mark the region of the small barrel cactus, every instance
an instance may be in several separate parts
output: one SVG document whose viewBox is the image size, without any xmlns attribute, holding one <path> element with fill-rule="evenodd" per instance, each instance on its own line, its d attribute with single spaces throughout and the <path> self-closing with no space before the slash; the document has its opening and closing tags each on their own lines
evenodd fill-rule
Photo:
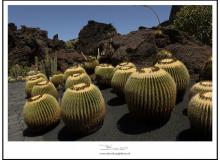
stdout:
<svg viewBox="0 0 220 160">
<path fill-rule="evenodd" d="M 30 78 L 30 79 L 26 81 L 25 87 L 25 91 L 27 96 L 27 98 L 31 97 L 31 93 L 32 89 L 34 86 L 35 85 L 39 82 L 44 81 L 46 80 L 40 76 L 36 76 L 32 78 Z"/>
<path fill-rule="evenodd" d="M 195 95 L 200 92 L 211 92 L 212 90 L 212 82 L 210 81 L 201 81 L 197 83 L 192 86 L 189 93 L 189 99 L 190 99 Z"/>
<path fill-rule="evenodd" d="M 114 90 L 119 96 L 124 97 L 124 87 L 130 75 L 136 71 L 136 68 L 131 66 L 122 66 L 124 67 L 119 67 L 115 72 L 112 78 L 111 85 Z"/>
<path fill-rule="evenodd" d="M 67 89 L 64 93 L 61 103 L 61 115 L 64 122 L 69 129 L 76 133 L 81 133 L 86 134 L 94 131 L 101 127 L 103 123 L 105 114 L 105 103 L 102 95 L 100 91 L 96 86 L 92 84 L 81 83 L 79 84 L 73 85 L 72 87 Z"/>
<path fill-rule="evenodd" d="M 88 74 L 93 74 L 95 70 L 95 68 L 98 64 L 99 66 L 99 62 L 95 57 L 89 56 L 88 60 L 87 61 L 83 63 L 83 67 L 86 71 Z"/>
<path fill-rule="evenodd" d="M 197 93 L 190 101 L 188 105 L 188 115 L 191 125 L 192 128 L 196 129 L 202 133 L 206 135 L 210 135 L 212 130 L 212 92 L 199 92 L 201 93 Z"/>
<path fill-rule="evenodd" d="M 63 73 L 57 73 L 53 75 L 50 79 L 50 80 L 57 88 L 60 84 L 61 86 L 64 82 L 64 77 Z"/>
<path fill-rule="evenodd" d="M 156 66 L 162 69 L 163 69 L 169 73 L 173 78 L 176 84 L 177 88 L 177 102 L 180 102 L 182 100 L 188 85 L 190 80 L 190 76 L 188 71 L 185 65 L 180 61 L 175 59 L 169 58 L 165 59 L 163 59 L 157 62 L 155 65 Z"/>
<path fill-rule="evenodd" d="M 173 57 L 173 55 L 170 51 L 163 49 L 159 51 L 156 55 L 157 62 L 158 61 L 162 59 L 171 58 Z"/>
<path fill-rule="evenodd" d="M 76 84 L 81 83 L 91 83 L 91 80 L 89 76 L 85 73 L 78 73 L 74 74 L 68 77 L 65 84 L 65 89 L 66 89 Z"/>
<path fill-rule="evenodd" d="M 58 92 L 56 88 L 53 84 L 52 82 L 48 81 L 40 81 L 42 82 L 38 82 L 35 86 L 34 84 L 33 88 L 31 92 L 31 95 L 34 96 L 42 94 L 49 94 L 55 97 L 56 98 L 58 98 Z"/>
<path fill-rule="evenodd" d="M 126 67 L 124 66 L 128 67 L 131 67 L 136 68 L 135 64 L 134 64 L 130 62 L 123 62 L 119 64 L 115 67 L 117 69 L 121 67 Z"/>
<path fill-rule="evenodd" d="M 96 79 L 98 83 L 98 84 L 103 85 L 109 86 L 111 85 L 111 81 L 114 73 L 115 71 L 115 69 L 112 65 L 108 64 L 99 64 L 95 69 Z"/>
<path fill-rule="evenodd" d="M 75 65 L 67 69 L 66 70 L 64 73 L 64 80 L 67 80 L 68 76 L 69 76 L 76 73 L 86 73 L 85 69 L 83 68 L 79 65 Z"/>
<path fill-rule="evenodd" d="M 128 79 L 125 85 L 124 89 L 126 102 L 127 102 L 129 111 L 134 117 L 147 120 L 150 123 L 159 122 L 163 122 L 168 120 L 175 105 L 176 99 L 176 86 L 175 82 L 169 73 L 164 70 L 157 67 L 150 67 L 148 68 L 144 68 L 139 71 L 132 73 Z"/>
<path fill-rule="evenodd" d="M 202 68 L 202 69 L 200 73 L 199 78 L 201 80 L 212 80 L 212 57 L 210 57 L 206 62 Z"/>
<path fill-rule="evenodd" d="M 44 95 L 39 95 L 32 97 L 28 99 L 24 106 L 23 111 L 24 120 L 28 127 L 31 129 L 39 131 L 40 130 L 47 129 L 47 127 L 49 127 L 57 123 L 60 119 L 60 107 L 56 99 L 52 96 L 48 94 L 42 94 Z"/>
</svg>

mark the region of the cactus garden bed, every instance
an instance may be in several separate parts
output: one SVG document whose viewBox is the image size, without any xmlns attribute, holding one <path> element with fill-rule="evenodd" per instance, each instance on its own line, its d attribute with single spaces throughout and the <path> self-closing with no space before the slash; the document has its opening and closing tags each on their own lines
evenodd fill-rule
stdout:
<svg viewBox="0 0 220 160">
<path fill-rule="evenodd" d="M 128 113 L 127 105 L 124 100 L 120 99 L 113 91 L 112 88 L 100 88 L 106 104 L 106 114 L 103 126 L 95 132 L 85 136 L 81 135 L 75 135 L 69 132 L 62 121 L 62 120 L 57 124 L 51 128 L 38 133 L 33 133 L 28 129 L 23 120 L 22 111 L 24 104 L 26 100 L 25 98 L 26 96 L 24 88 L 25 88 L 25 82 L 19 82 L 9 83 L 8 86 L 9 105 L 8 108 L 8 140 L 11 141 L 203 141 L 212 140 L 201 136 L 197 133 L 190 129 L 190 125 L 188 117 L 186 115 L 185 108 L 187 107 L 188 99 L 188 94 L 189 88 L 196 82 L 191 80 L 183 100 L 175 106 L 170 118 L 169 121 L 164 124 L 158 125 L 148 125 L 133 121 Z M 59 97 L 63 94 L 62 90 L 59 91 Z"/>
</svg>

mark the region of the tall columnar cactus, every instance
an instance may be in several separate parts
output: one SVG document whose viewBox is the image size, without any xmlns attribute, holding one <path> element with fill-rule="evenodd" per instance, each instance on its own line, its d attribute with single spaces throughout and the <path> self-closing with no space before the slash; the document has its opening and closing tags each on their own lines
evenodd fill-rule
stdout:
<svg viewBox="0 0 220 160">
<path fill-rule="evenodd" d="M 200 73 L 199 78 L 201 80 L 212 80 L 212 57 L 210 57 L 206 62 L 202 68 L 202 69 Z"/>
<path fill-rule="evenodd" d="M 156 55 L 156 59 L 157 61 L 168 58 L 172 58 L 173 56 L 173 55 L 170 51 L 163 49 L 159 51 Z"/>
<path fill-rule="evenodd" d="M 39 95 L 32 97 L 28 99 L 24 106 L 23 111 L 24 120 L 27 125 L 30 129 L 37 130 L 42 130 L 55 124 L 60 120 L 60 107 L 56 99 L 52 96 L 48 94 L 42 94 L 44 95 Z"/>
<path fill-rule="evenodd" d="M 171 76 L 164 70 L 157 67 L 150 67 L 148 68 L 144 68 L 136 72 L 131 74 L 127 81 L 124 89 L 126 102 L 127 102 L 129 111 L 132 115 L 138 119 L 143 119 L 150 123 L 155 122 L 163 122 L 168 120 L 175 105 L 176 99 L 176 86 L 175 82 Z"/>
<path fill-rule="evenodd" d="M 31 92 L 31 95 L 34 96 L 41 94 L 49 94 L 55 97 L 56 98 L 58 98 L 58 92 L 54 85 L 49 81 L 42 81 L 40 82 L 39 82 L 35 85 L 34 86 Z"/>
<path fill-rule="evenodd" d="M 170 58 L 166 58 L 168 59 L 164 59 L 159 61 L 154 65 L 156 66 L 162 69 L 163 69 L 169 73 L 173 78 L 176 84 L 177 88 L 177 102 L 180 102 L 182 100 L 185 93 L 185 92 L 190 80 L 190 76 L 188 71 L 185 65 L 180 61 L 175 59 Z"/>
<path fill-rule="evenodd" d="M 131 67 L 136 68 L 135 64 L 134 64 L 130 62 L 123 62 L 119 64 L 115 67 L 117 69 L 121 67 L 126 67 L 124 66 L 128 67 Z"/>
<path fill-rule="evenodd" d="M 65 85 L 65 89 L 69 88 L 74 85 L 76 84 L 83 83 L 91 83 L 91 80 L 89 76 L 85 73 L 75 73 L 77 74 L 70 75 L 67 79 Z"/>
<path fill-rule="evenodd" d="M 190 99 L 195 95 L 200 92 L 211 92 L 212 90 L 212 82 L 210 81 L 201 81 L 197 83 L 192 86 L 189 93 L 189 99 Z"/>
<path fill-rule="evenodd" d="M 210 135 L 212 130 L 212 92 L 199 92 L 201 93 L 197 93 L 190 101 L 188 105 L 188 115 L 191 125 L 191 127 L 200 131 L 202 131 L 199 133 L 202 133 L 206 135 Z"/>
<path fill-rule="evenodd" d="M 51 78 L 50 76 L 50 81 L 56 86 L 54 87 L 58 87 L 58 86 L 63 84 L 64 82 L 64 77 L 63 73 L 59 72 L 55 73 Z"/>
<path fill-rule="evenodd" d="M 80 73 L 86 73 L 85 69 L 83 68 L 79 65 L 75 65 L 67 69 L 66 70 L 64 73 L 64 80 L 66 81 L 68 77 L 69 76 L 73 74 Z"/>
<path fill-rule="evenodd" d="M 99 62 L 95 57 L 91 57 L 91 55 L 87 60 L 87 61 L 83 63 L 83 68 L 85 69 L 88 74 L 93 74 L 95 70 L 95 68 L 98 64 L 99 66 Z"/>
<path fill-rule="evenodd" d="M 80 83 L 75 85 L 70 88 L 67 89 L 64 94 L 61 103 L 61 112 L 62 118 L 67 127 L 71 129 L 73 132 L 80 133 L 84 133 L 84 134 L 95 131 L 97 129 L 101 126 L 104 120 L 105 112 L 105 103 L 102 95 L 100 91 L 95 85 L 91 84 Z"/>
<path fill-rule="evenodd" d="M 112 78 L 111 85 L 114 90 L 119 96 L 124 97 L 124 87 L 130 75 L 136 71 L 136 68 L 132 66 L 121 66 L 123 67 L 119 67 L 115 72 Z"/>
<path fill-rule="evenodd" d="M 112 65 L 108 64 L 102 64 L 98 65 L 95 69 L 96 79 L 98 83 L 98 84 L 110 86 L 111 84 L 111 82 L 113 75 L 115 71 L 115 69 Z"/>
<path fill-rule="evenodd" d="M 34 86 L 35 85 L 40 82 L 43 81 L 45 81 L 45 79 L 40 76 L 36 76 L 36 77 L 31 78 L 27 80 L 25 86 L 25 90 L 27 97 L 27 98 L 31 97 L 31 93 L 32 89 Z"/>
</svg>

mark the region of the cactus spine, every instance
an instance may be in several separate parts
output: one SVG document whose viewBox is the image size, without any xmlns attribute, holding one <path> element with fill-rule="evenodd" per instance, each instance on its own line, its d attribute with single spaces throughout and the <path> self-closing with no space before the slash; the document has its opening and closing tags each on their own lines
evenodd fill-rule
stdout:
<svg viewBox="0 0 220 160">
<path fill-rule="evenodd" d="M 128 105 L 129 112 L 138 119 L 145 119 L 149 122 L 163 122 L 168 120 L 175 105 L 176 97 L 176 85 L 172 77 L 167 72 L 162 69 L 158 67 L 150 67 L 148 68 L 144 68 L 139 71 L 132 73 L 128 79 L 125 85 L 124 92 L 125 90 L 125 98 Z"/>
<path fill-rule="evenodd" d="M 190 80 L 190 76 L 186 67 L 181 61 L 175 59 L 169 58 L 161 60 L 159 62 L 154 65 L 162 69 L 163 69 L 169 73 L 173 78 L 176 84 L 177 88 L 177 102 L 181 101 L 185 93 L 185 92 Z"/>
<path fill-rule="evenodd" d="M 98 83 L 98 84 L 110 86 L 111 85 L 111 81 L 114 73 L 115 72 L 115 68 L 112 65 L 108 64 L 102 64 L 98 65 L 95 69 L 96 79 Z"/>
<path fill-rule="evenodd" d="M 112 78 L 111 85 L 114 90 L 119 96 L 124 97 L 124 87 L 130 75 L 136 71 L 136 70 L 137 69 L 132 66 L 122 66 L 124 67 L 119 67 L 115 72 Z"/>
<path fill-rule="evenodd" d="M 75 85 L 70 88 L 67 89 L 64 94 L 61 103 L 61 112 L 62 118 L 67 127 L 74 132 L 79 133 L 84 133 L 84 134 L 92 132 L 99 128 L 102 124 L 104 120 L 105 110 L 105 105 L 104 100 L 100 91 L 95 85 L 91 84 L 80 83 Z"/>
<path fill-rule="evenodd" d="M 27 80 L 25 86 L 25 90 L 27 97 L 31 97 L 31 93 L 32 89 L 34 86 L 35 85 L 39 82 L 46 80 L 44 79 L 40 76 L 36 76 L 36 77 L 31 78 Z"/>
<path fill-rule="evenodd" d="M 210 81 L 201 81 L 197 83 L 192 86 L 189 93 L 189 99 L 190 99 L 195 95 L 200 92 L 211 92 L 212 90 L 212 82 Z"/>
<path fill-rule="evenodd" d="M 197 94 L 190 100 L 190 101 L 188 105 L 188 115 L 191 125 L 191 127 L 203 132 L 200 132 L 206 135 L 210 135 L 212 130 L 212 92 L 201 92 Z"/>
<path fill-rule="evenodd" d="M 39 82 L 35 85 L 34 86 L 32 90 L 31 95 L 34 96 L 42 94 L 49 94 L 55 97 L 56 98 L 58 98 L 58 93 L 54 85 L 49 81 L 42 81 L 40 82 Z"/>
<path fill-rule="evenodd" d="M 79 65 L 75 65 L 67 69 L 66 70 L 64 73 L 64 80 L 66 81 L 68 77 L 69 76 L 73 74 L 80 73 L 86 73 L 86 71 Z"/>
<path fill-rule="evenodd" d="M 60 117 L 60 107 L 56 99 L 52 96 L 48 94 L 44 94 L 42 95 L 38 95 L 28 99 L 24 106 L 23 111 L 24 120 L 28 127 L 35 130 L 40 130 L 45 129 L 50 126 L 55 124 L 59 121 Z"/>
</svg>

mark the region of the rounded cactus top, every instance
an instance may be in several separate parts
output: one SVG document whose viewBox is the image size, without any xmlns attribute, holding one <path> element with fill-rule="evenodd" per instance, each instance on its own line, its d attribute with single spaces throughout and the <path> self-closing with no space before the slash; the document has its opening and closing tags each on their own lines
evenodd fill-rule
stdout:
<svg viewBox="0 0 220 160">
<path fill-rule="evenodd" d="M 118 68 L 116 72 L 135 72 L 136 70 L 137 69 L 131 66 L 122 66 Z"/>
<path fill-rule="evenodd" d="M 180 66 L 184 66 L 185 68 L 185 65 L 180 61 L 176 59 L 171 58 L 167 58 L 165 59 L 160 60 L 154 65 L 156 66 L 164 68 L 176 67 Z"/>
<path fill-rule="evenodd" d="M 123 62 L 119 64 L 116 66 L 117 69 L 121 67 L 129 66 L 130 68 L 130 66 L 134 68 L 136 68 L 136 67 L 133 63 L 129 62 Z"/>
<path fill-rule="evenodd" d="M 98 67 L 109 68 L 114 68 L 111 64 L 101 63 L 103 64 L 99 64 Z"/>
<path fill-rule="evenodd" d="M 201 103 L 211 104 L 212 102 L 212 92 L 201 92 L 197 94 L 190 100 L 192 101 L 203 102 Z"/>
<path fill-rule="evenodd" d="M 85 76 L 87 76 L 87 74 L 85 73 L 75 73 L 71 75 L 67 78 L 69 79 L 76 80 L 81 78 Z"/>
<path fill-rule="evenodd" d="M 47 85 L 50 81 L 44 81 L 46 80 L 42 81 L 41 81 L 36 84 L 36 85 L 41 86 Z"/>
<path fill-rule="evenodd" d="M 212 81 L 202 81 L 196 84 L 197 85 L 204 87 L 212 87 Z"/>
<path fill-rule="evenodd" d="M 87 83 L 80 83 L 75 85 L 74 85 L 71 87 L 66 90 L 68 90 L 72 92 L 86 92 L 92 90 L 95 86 L 93 84 Z"/>
<path fill-rule="evenodd" d="M 35 76 L 30 78 L 29 77 L 28 81 L 34 81 L 39 79 L 43 77 L 39 76 Z"/>
<path fill-rule="evenodd" d="M 169 51 L 165 49 L 163 49 L 159 51 L 158 54 L 165 54 L 170 55 L 168 54 L 172 55 L 172 52 Z"/>
<path fill-rule="evenodd" d="M 34 96 L 30 98 L 29 98 L 27 102 L 36 103 L 46 98 L 47 96 L 47 94 L 40 94 L 35 96 Z"/>
</svg>

